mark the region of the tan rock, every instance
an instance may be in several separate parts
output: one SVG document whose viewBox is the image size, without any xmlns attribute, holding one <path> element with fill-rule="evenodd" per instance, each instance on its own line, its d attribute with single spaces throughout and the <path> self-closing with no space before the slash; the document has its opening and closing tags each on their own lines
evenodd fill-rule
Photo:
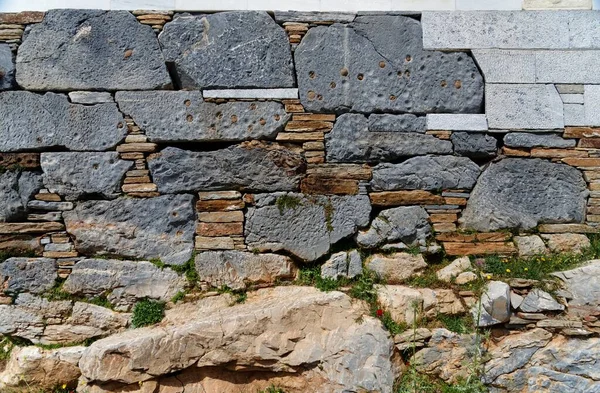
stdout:
<svg viewBox="0 0 600 393">
<path fill-rule="evenodd" d="M 336 115 L 334 114 L 324 114 L 308 113 L 304 113 L 302 114 L 294 114 L 292 118 L 293 121 L 320 121 L 331 122 L 335 121 Z"/>
<path fill-rule="evenodd" d="M 399 283 L 413 276 L 418 275 L 428 266 L 424 260 L 422 254 L 414 255 L 407 253 L 399 252 L 387 255 L 385 254 L 373 254 L 365 263 L 366 267 L 374 272 L 380 277 L 390 284 Z"/>
<path fill-rule="evenodd" d="M 463 285 L 477 280 L 478 278 L 477 274 L 473 272 L 464 272 L 459 274 L 456 278 L 455 283 L 459 285 Z"/>
<path fill-rule="evenodd" d="M 198 250 L 231 250 L 235 248 L 234 242 L 231 237 L 216 237 L 196 236 L 196 240 L 195 247 Z"/>
<path fill-rule="evenodd" d="M 324 141 L 324 131 L 314 131 L 312 132 L 281 132 L 277 134 L 276 140 L 282 142 L 296 142 L 317 141 Z"/>
<path fill-rule="evenodd" d="M 372 176 L 372 169 L 368 165 L 350 164 L 325 164 L 323 165 L 315 166 L 307 169 L 307 175 L 316 175 L 328 177 L 333 177 L 357 180 L 370 180 Z M 306 142 L 310 144 L 314 142 Z"/>
<path fill-rule="evenodd" d="M 202 222 L 197 224 L 196 233 L 202 236 L 214 237 L 236 235 L 243 235 L 243 222 L 223 223 L 206 223 Z"/>
<path fill-rule="evenodd" d="M 150 183 L 144 183 L 140 184 L 124 184 L 122 187 L 123 192 L 129 193 L 136 192 L 156 192 L 157 188 L 156 184 Z"/>
<path fill-rule="evenodd" d="M 28 222 L 26 223 L 0 223 L 0 234 L 20 234 L 37 233 L 41 233 L 64 230 L 64 224 L 57 222 L 40 222 L 38 223 Z"/>
<path fill-rule="evenodd" d="M 600 158 L 584 158 L 571 157 L 567 158 L 564 158 L 561 160 L 562 162 L 572 166 L 584 168 L 589 168 L 600 167 Z"/>
<path fill-rule="evenodd" d="M 456 233 L 444 233 L 436 235 L 436 240 L 440 241 L 457 242 L 475 243 L 484 242 L 505 242 L 511 239 L 511 234 L 507 232 L 500 232 L 480 233 L 466 234 Z"/>
<path fill-rule="evenodd" d="M 199 212 L 199 221 L 204 222 L 213 222 L 215 223 L 220 222 L 224 223 L 231 222 L 244 222 L 244 215 L 242 211 L 232 211 L 230 212 Z"/>
<path fill-rule="evenodd" d="M 542 158 L 554 158 L 577 157 L 588 157 L 588 153 L 585 151 L 572 149 L 546 148 L 532 148 L 531 151 L 531 157 Z"/>
<path fill-rule="evenodd" d="M 358 180 L 339 178 L 326 177 L 318 175 L 310 175 L 301 180 L 301 192 L 307 194 L 336 195 L 354 195 L 358 194 Z"/>
<path fill-rule="evenodd" d="M 566 127 L 563 136 L 565 138 L 583 138 L 600 137 L 600 128 L 584 127 Z"/>
<path fill-rule="evenodd" d="M 557 253 L 564 252 L 568 252 L 581 253 L 585 249 L 590 247 L 590 242 L 587 236 L 583 234 L 561 233 L 563 234 L 542 234 L 541 237 L 545 240 L 550 251 Z"/>
<path fill-rule="evenodd" d="M 451 222 L 456 222 L 459 216 L 455 213 L 449 214 L 438 213 L 434 213 L 436 214 L 430 214 L 429 218 L 432 223 Z"/>
<path fill-rule="evenodd" d="M 520 157 L 529 157 L 530 153 L 529 149 L 523 148 L 512 148 L 504 146 L 502 149 L 503 154 L 507 156 Z"/>
<path fill-rule="evenodd" d="M 204 192 L 199 192 L 198 194 L 199 200 L 203 201 L 214 200 L 233 200 L 240 199 L 242 196 L 239 191 L 208 191 Z"/>
<path fill-rule="evenodd" d="M 448 255 L 458 255 L 462 256 L 467 255 L 475 255 L 498 254 L 502 255 L 513 254 L 517 251 L 513 243 L 490 242 L 482 243 L 462 243 L 444 242 L 443 247 Z"/>
<path fill-rule="evenodd" d="M 433 228 L 434 232 L 439 233 L 451 232 L 455 232 L 457 228 L 456 224 L 454 223 L 446 222 L 442 222 L 440 223 L 433 223 Z"/>
<path fill-rule="evenodd" d="M 583 224 L 541 224 L 538 228 L 541 233 L 598 233 L 598 228 L 597 228 Z"/>
<path fill-rule="evenodd" d="M 445 199 L 441 196 L 433 194 L 431 192 L 419 190 L 412 190 L 410 191 L 396 191 L 374 192 L 369 194 L 371 202 L 374 206 L 391 206 L 414 205 L 430 205 L 445 204 Z"/>
<path fill-rule="evenodd" d="M 154 152 L 158 146 L 154 143 L 126 143 L 121 145 L 117 146 L 117 152 L 122 153 L 136 152 L 149 153 Z"/>
<path fill-rule="evenodd" d="M 199 211 L 229 211 L 240 210 L 245 207 L 245 202 L 241 200 L 201 200 L 196 203 L 196 209 Z"/>
<path fill-rule="evenodd" d="M 333 123 L 324 121 L 296 121 L 292 120 L 287 123 L 285 127 L 285 131 L 302 132 L 306 132 L 322 130 L 331 130 L 333 127 Z"/>
<path fill-rule="evenodd" d="M 469 257 L 462 257 L 455 260 L 447 266 L 437 271 L 436 275 L 439 280 L 447 282 L 451 282 L 453 278 L 455 278 L 461 273 L 471 268 L 471 262 Z"/>
<path fill-rule="evenodd" d="M 543 241 L 539 236 L 535 235 L 531 235 L 529 236 L 515 236 L 513 239 L 517 247 L 520 256 L 530 256 L 542 254 L 546 253 L 547 251 L 546 247 Z"/>
</svg>

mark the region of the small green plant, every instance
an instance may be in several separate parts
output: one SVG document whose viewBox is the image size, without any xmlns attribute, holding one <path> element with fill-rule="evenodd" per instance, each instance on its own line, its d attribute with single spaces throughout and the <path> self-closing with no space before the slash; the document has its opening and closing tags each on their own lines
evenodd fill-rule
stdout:
<svg viewBox="0 0 600 393">
<path fill-rule="evenodd" d="M 278 208 L 281 215 L 283 215 L 284 211 L 291 209 L 295 209 L 302 205 L 302 201 L 301 198 L 293 196 L 286 194 L 277 197 L 276 203 L 275 203 Z"/>
<path fill-rule="evenodd" d="M 185 276 L 189 283 L 193 286 L 195 286 L 199 279 L 199 277 L 195 267 L 195 252 L 193 252 L 191 257 L 185 264 L 179 265 L 170 265 L 169 267 L 174 271 Z"/>
<path fill-rule="evenodd" d="M 165 306 L 164 302 L 154 301 L 148 299 L 144 299 L 136 303 L 133 310 L 132 321 L 132 327 L 137 328 L 152 325 L 158 323 L 163 319 Z"/>
<path fill-rule="evenodd" d="M 221 294 L 228 293 L 234 296 L 235 300 L 235 303 L 238 304 L 244 303 L 247 299 L 247 292 L 244 290 L 235 290 L 227 286 L 224 285 L 217 289 L 217 291 Z"/>
<path fill-rule="evenodd" d="M 0 263 L 5 261 L 6 259 L 14 257 L 35 257 L 36 255 L 35 251 L 31 250 L 15 249 L 9 249 L 7 250 L 0 250 Z"/>
<path fill-rule="evenodd" d="M 156 266 L 161 269 L 163 269 L 167 266 L 158 258 L 153 258 L 148 261 L 150 262 Z"/>
<path fill-rule="evenodd" d="M 405 332 L 408 328 L 408 325 L 405 323 L 399 323 L 394 320 L 391 315 L 390 311 L 384 311 L 380 309 L 377 309 L 374 316 L 380 318 L 385 328 L 389 331 L 392 336 Z"/>
<path fill-rule="evenodd" d="M 326 203 L 323 207 L 325 216 L 326 226 L 328 232 L 333 232 L 333 219 L 334 209 L 333 205 L 329 199 L 328 199 Z"/>
<path fill-rule="evenodd" d="M 274 386 L 275 385 L 271 385 L 265 389 L 256 392 L 259 393 L 285 393 L 285 392 L 282 388 Z"/>
<path fill-rule="evenodd" d="M 171 299 L 171 302 L 176 303 L 183 300 L 184 299 L 186 294 L 185 291 L 181 291 L 180 289 Z"/>
<path fill-rule="evenodd" d="M 13 342 L 7 337 L 0 337 L 0 362 L 2 362 L 8 360 L 14 346 Z"/>
<path fill-rule="evenodd" d="M 460 334 L 470 333 L 473 332 L 473 327 L 474 322 L 470 313 L 462 315 L 456 315 L 438 314 L 436 318 L 445 328 L 453 332 Z"/>
</svg>

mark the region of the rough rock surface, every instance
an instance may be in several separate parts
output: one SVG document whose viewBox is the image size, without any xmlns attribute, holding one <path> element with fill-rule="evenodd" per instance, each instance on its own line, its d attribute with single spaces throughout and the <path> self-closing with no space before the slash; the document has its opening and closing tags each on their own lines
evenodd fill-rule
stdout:
<svg viewBox="0 0 600 393">
<path fill-rule="evenodd" d="M 437 271 L 436 275 L 438 279 L 447 282 L 451 282 L 455 278 L 459 276 L 463 272 L 471 268 L 472 266 L 469 257 L 465 256 L 466 257 L 457 258 L 447 266 Z"/>
<path fill-rule="evenodd" d="M 335 279 L 344 278 L 353 278 L 361 274 L 363 270 L 362 263 L 362 259 L 358 250 L 353 250 L 351 251 L 342 251 L 331 255 L 331 256 L 321 267 L 321 276 L 325 278 Z"/>
<path fill-rule="evenodd" d="M 254 254 L 250 252 L 234 251 L 206 251 L 198 254 L 195 259 L 195 267 L 202 281 L 205 281 L 214 287 L 228 286 L 233 289 L 245 289 L 248 284 L 274 284 L 277 280 L 294 279 L 297 270 L 290 258 L 286 256 L 274 254 Z"/>
<path fill-rule="evenodd" d="M 255 139 L 274 139 L 278 132 L 282 130 L 291 116 L 285 112 L 282 104 L 277 102 L 230 102 L 219 104 L 204 102 L 201 91 L 170 91 L 130 92 L 117 92 L 115 97 L 121 111 L 133 118 L 137 125 L 142 127 L 151 142 L 172 142 L 241 141 Z"/>
<path fill-rule="evenodd" d="M 13 55 L 9 46 L 9 45 L 2 43 L 0 46 L 0 90 L 10 89 L 14 86 L 15 82 L 15 68 L 14 64 Z"/>
<path fill-rule="evenodd" d="M 484 232 L 507 228 L 531 229 L 541 223 L 556 223 L 579 222 L 584 221 L 586 200 L 588 192 L 580 171 L 575 168 L 562 164 L 558 164 L 539 159 L 508 158 L 496 163 L 493 163 L 483 172 L 474 188 L 462 217 L 464 227 Z"/>
<path fill-rule="evenodd" d="M 551 252 L 558 253 L 582 253 L 583 250 L 589 248 L 591 244 L 589 239 L 586 235 L 573 233 L 563 233 L 559 234 L 542 234 L 541 236 L 547 243 L 548 248 Z"/>
<path fill-rule="evenodd" d="M 406 279 L 419 274 L 428 266 L 421 254 L 414 255 L 401 252 L 397 252 L 389 255 L 381 254 L 373 254 L 365 263 L 365 267 L 374 272 L 381 278 L 386 280 L 386 282 L 392 284 L 401 282 Z"/>
<path fill-rule="evenodd" d="M 359 232 L 356 237 L 356 241 L 359 246 L 365 248 L 375 248 L 380 246 L 384 243 L 397 242 L 402 242 L 405 246 L 418 245 L 425 246 L 427 239 L 431 233 L 431 226 L 428 221 L 429 216 L 425 210 L 419 206 L 410 206 L 408 207 L 399 207 L 381 211 L 371 224 L 369 229 Z"/>
<path fill-rule="evenodd" d="M 409 114 L 396 115 L 388 114 L 371 114 L 368 118 L 368 130 L 371 132 L 410 132 L 425 133 L 427 129 L 426 126 L 426 117 Z"/>
<path fill-rule="evenodd" d="M 7 91 L 0 93 L 0 116 L 3 120 L 0 124 L 0 151 L 6 152 L 26 150 L 36 150 L 54 147 L 63 147 L 70 150 L 101 151 L 111 149 L 125 137 L 126 131 L 122 116 L 114 103 L 101 104 L 90 106 L 69 103 L 67 96 L 62 94 L 48 93 L 41 95 L 25 91 Z"/>
<path fill-rule="evenodd" d="M 121 198 L 110 201 L 93 200 L 78 203 L 74 210 L 63 212 L 67 233 L 74 236 L 76 249 L 81 253 L 91 255 L 102 253 L 115 254 L 127 257 L 144 258 L 159 258 L 166 264 L 180 265 L 186 263 L 192 255 L 195 220 L 192 195 L 167 195 L 144 199 Z"/>
<path fill-rule="evenodd" d="M 495 156 L 497 153 L 497 140 L 492 136 L 484 134 L 468 132 L 453 132 L 451 136 L 451 140 L 454 148 L 454 152 L 459 155 L 478 158 Z"/>
<path fill-rule="evenodd" d="M 91 153 L 85 152 L 66 152 L 62 153 L 42 153 L 40 160 L 41 166 L 44 173 L 43 179 L 45 187 L 52 193 L 57 193 L 64 197 L 67 201 L 74 200 L 87 195 L 99 195 L 104 198 L 113 199 L 118 197 L 121 192 L 121 183 L 126 173 L 133 165 L 133 161 L 120 160 L 118 152 Z"/>
<path fill-rule="evenodd" d="M 516 147 L 529 148 L 536 147 L 559 148 L 566 148 L 575 147 L 577 141 L 573 139 L 563 139 L 560 134 L 553 133 L 549 134 L 527 133 L 512 132 L 505 135 L 504 140 L 504 145 L 511 147 Z"/>
<path fill-rule="evenodd" d="M 547 251 L 544 241 L 537 235 L 530 235 L 526 236 L 515 236 L 513 239 L 517 247 L 520 256 L 531 256 L 543 254 Z"/>
<path fill-rule="evenodd" d="M 553 275 L 557 277 L 563 281 L 566 287 L 565 289 L 570 293 L 569 306 L 590 307 L 600 309 L 600 260 L 593 260 L 588 262 L 583 266 L 575 269 L 554 273 Z"/>
<path fill-rule="evenodd" d="M 66 9 L 47 12 L 42 23 L 32 26 L 19 48 L 17 59 L 17 81 L 21 87 L 31 90 L 132 90 L 165 88 L 172 84 L 156 37 L 150 27 L 140 24 L 132 14 L 126 11 L 111 11 Z"/>
<path fill-rule="evenodd" d="M 326 254 L 332 245 L 344 238 L 354 235 L 358 228 L 368 225 L 371 208 L 369 199 L 367 195 L 347 196 L 308 196 L 304 194 L 290 193 L 275 193 L 273 194 L 259 194 L 255 196 L 256 206 L 247 209 L 245 227 L 246 243 L 250 249 L 255 248 L 261 251 L 268 250 L 285 250 L 304 260 L 312 261 Z"/>
<path fill-rule="evenodd" d="M 225 88 L 261 88 L 294 87 L 294 79 L 291 53 L 288 38 L 284 30 L 265 12 L 244 11 L 240 12 L 225 12 L 196 16 L 181 16 L 166 24 L 159 38 L 166 60 L 174 63 L 182 87 L 190 89 Z"/>
<path fill-rule="evenodd" d="M 471 58 L 463 53 L 445 53 L 423 50 L 421 24 L 413 18 L 403 16 L 359 16 L 349 25 L 336 24 L 311 28 L 295 51 L 295 61 L 301 102 L 308 111 L 326 112 L 333 111 L 430 113 L 436 112 L 475 113 L 480 111 L 483 97 L 483 79 Z"/>
<path fill-rule="evenodd" d="M 35 294 L 40 294 L 50 289 L 54 286 L 57 276 L 57 268 L 55 259 L 43 258 L 33 258 L 16 257 L 9 258 L 0 263 L 0 291 L 9 294 L 17 294 L 21 292 L 27 292 Z"/>
<path fill-rule="evenodd" d="M 162 269 L 147 261 L 126 261 L 106 259 L 83 259 L 74 265 L 71 272 L 61 289 L 70 294 L 92 298 L 101 295 L 106 295 L 108 300 L 117 308 L 127 310 L 139 300 L 146 298 L 163 301 L 168 301 L 179 291 L 185 287 L 185 279 L 169 268 Z"/>
<path fill-rule="evenodd" d="M 296 374 L 307 371 L 312 373 L 311 385 L 301 390 L 282 386 L 286 392 L 361 390 L 391 392 L 394 376 L 391 360 L 393 343 L 379 321 L 368 316 L 360 317 L 368 312 L 366 305 L 336 291 L 326 293 L 310 287 L 279 287 L 271 289 L 263 289 L 249 295 L 246 303 L 229 307 L 211 299 L 201 300 L 192 312 L 186 305 L 181 306 L 180 311 L 172 310 L 160 326 L 133 330 L 94 342 L 84 353 L 79 363 L 86 385 L 91 387 L 112 381 L 118 381 L 124 384 L 152 383 L 154 377 L 190 368 L 196 370 L 236 363 L 236 373 L 263 371 L 272 371 Z M 213 302 L 213 307 L 201 306 L 206 302 Z M 186 389 L 194 387 L 191 382 Z"/>
<path fill-rule="evenodd" d="M 519 307 L 521 311 L 529 313 L 534 313 L 550 311 L 562 311 L 566 308 L 561 304 L 560 304 L 548 293 L 542 290 L 538 289 L 532 289 L 523 300 Z"/>
<path fill-rule="evenodd" d="M 27 211 L 27 206 L 28 202 L 42 187 L 42 176 L 36 172 L 24 171 L 7 171 L 0 174 L 0 222 L 18 221 L 25 218 Z"/>
<path fill-rule="evenodd" d="M 373 168 L 373 178 L 370 186 L 377 191 L 386 191 L 408 189 L 433 190 L 448 189 L 471 189 L 476 182 L 480 172 L 479 166 L 466 157 L 443 156 L 422 156 L 409 159 L 399 164 L 379 164 Z"/>
<path fill-rule="evenodd" d="M 237 190 L 265 192 L 273 191 L 296 190 L 299 185 L 301 174 L 305 172 L 306 164 L 301 155 L 277 145 L 269 145 L 261 143 L 247 143 L 220 150 L 201 152 L 195 152 L 172 147 L 168 147 L 149 158 L 148 163 L 153 179 L 161 193 L 176 193 L 193 191 L 222 190 Z"/>
<path fill-rule="evenodd" d="M 498 281 L 489 281 L 486 285 L 480 301 L 475 304 L 471 310 L 474 320 L 478 321 L 478 326 L 488 326 L 508 321 L 511 314 L 510 286 L 504 282 Z"/>
<path fill-rule="evenodd" d="M 326 149 L 328 162 L 358 162 L 389 161 L 403 157 L 407 157 L 425 154 L 452 154 L 452 144 L 448 141 L 441 140 L 430 135 L 426 135 L 415 132 L 373 132 L 369 130 L 369 121 L 365 116 L 358 114 L 344 114 L 338 117 L 332 130 L 326 134 Z"/>
</svg>

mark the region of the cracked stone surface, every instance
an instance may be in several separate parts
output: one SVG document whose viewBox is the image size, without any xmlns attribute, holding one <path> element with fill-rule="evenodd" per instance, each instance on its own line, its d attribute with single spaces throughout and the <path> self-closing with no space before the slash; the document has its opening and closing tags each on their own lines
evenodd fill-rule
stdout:
<svg viewBox="0 0 600 393">
<path fill-rule="evenodd" d="M 15 67 L 14 62 L 13 55 L 8 44 L 0 43 L 0 90 L 10 89 L 14 86 L 15 82 Z"/>
<path fill-rule="evenodd" d="M 404 206 L 381 211 L 371 224 L 367 230 L 359 231 L 356 237 L 356 241 L 358 245 L 364 248 L 375 248 L 380 246 L 385 243 L 396 242 L 401 242 L 407 245 L 420 245 L 425 246 L 427 238 L 431 233 L 431 226 L 429 223 L 429 216 L 425 210 L 419 206 Z"/>
<path fill-rule="evenodd" d="M 0 222 L 6 222 L 17 221 L 25 219 L 28 210 L 27 205 L 29 200 L 43 187 L 41 174 L 29 171 L 9 171 L 0 174 Z"/>
<path fill-rule="evenodd" d="M 56 278 L 58 278 L 56 260 L 48 258 L 36 258 L 15 257 L 6 259 L 6 260 L 0 263 L 0 290 L 7 294 L 17 294 L 21 292 L 26 292 L 36 294 L 40 294 L 50 289 L 54 286 Z"/>
</svg>

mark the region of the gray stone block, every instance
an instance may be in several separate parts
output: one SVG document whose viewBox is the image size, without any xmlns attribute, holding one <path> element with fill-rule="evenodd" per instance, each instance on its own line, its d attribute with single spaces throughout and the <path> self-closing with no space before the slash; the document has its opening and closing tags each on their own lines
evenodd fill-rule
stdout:
<svg viewBox="0 0 600 393">
<path fill-rule="evenodd" d="M 321 267 L 321 277 L 333 279 L 346 278 L 353 278 L 363 273 L 362 260 L 360 253 L 356 250 L 350 251 L 342 251 L 331 255 L 331 256 Z"/>
<path fill-rule="evenodd" d="M 467 132 L 452 132 L 451 139 L 454 149 L 454 153 L 462 156 L 473 157 L 489 157 L 497 155 L 497 142 L 496 138 L 486 134 Z"/>
<path fill-rule="evenodd" d="M 84 104 L 91 105 L 101 103 L 107 103 L 114 102 L 112 95 L 108 92 L 102 92 L 80 91 L 68 92 L 69 99 L 73 103 Z"/>
<path fill-rule="evenodd" d="M 294 88 L 280 88 L 278 89 L 237 89 L 215 90 L 203 90 L 203 96 L 206 98 L 216 98 L 239 99 L 298 99 L 298 89 Z"/>
<path fill-rule="evenodd" d="M 8 91 L 0 93 L 0 151 L 6 152 L 39 150 L 54 147 L 59 147 L 71 150 L 103 151 L 113 148 L 124 139 L 127 131 L 121 114 L 114 103 L 101 104 L 90 106 L 69 103 L 66 95 L 51 93 L 41 95 L 23 91 Z"/>
<path fill-rule="evenodd" d="M 564 118 L 565 126 L 584 126 L 588 125 L 586 121 L 586 114 L 584 105 L 580 104 L 564 104 L 563 109 Z"/>
<path fill-rule="evenodd" d="M 535 159 L 507 158 L 499 162 L 492 163 L 480 176 L 472 192 L 462 216 L 463 228 L 486 232 L 507 228 L 516 229 L 531 229 L 542 223 L 582 223 L 585 217 L 585 207 L 588 194 L 585 182 L 580 171 L 568 165 L 552 163 L 545 160 Z"/>
<path fill-rule="evenodd" d="M 269 145 L 258 143 L 249 143 L 215 151 L 195 152 L 172 147 L 165 148 L 161 152 L 150 157 L 148 163 L 154 181 L 161 193 L 174 193 L 216 190 L 238 190 L 263 192 L 273 191 L 298 190 L 300 179 L 306 168 L 306 164 L 302 155 L 277 145 Z"/>
<path fill-rule="evenodd" d="M 61 211 L 72 210 L 74 206 L 73 202 L 53 202 L 37 200 L 32 200 L 27 203 L 27 207 L 33 209 L 48 211 Z"/>
<path fill-rule="evenodd" d="M 571 51 L 539 51 L 535 53 L 536 83 L 593 84 L 600 83 L 600 75 L 595 70 L 600 60 L 600 50 L 573 50 Z M 600 18 L 597 22 L 600 23 Z"/>
<path fill-rule="evenodd" d="M 482 102 L 483 80 L 471 57 L 464 53 L 447 53 L 424 51 L 422 45 L 422 34 L 420 22 L 407 16 L 380 15 L 358 17 L 349 25 L 335 24 L 327 27 L 321 26 L 310 29 L 294 52 L 296 69 L 301 102 L 308 111 L 325 112 L 343 112 L 352 111 L 366 113 L 378 112 L 397 113 L 479 113 Z"/>
<path fill-rule="evenodd" d="M 28 211 L 28 202 L 43 186 L 41 174 L 35 172 L 25 171 L 7 171 L 0 174 L 0 222 L 7 222 L 24 220 Z"/>
<path fill-rule="evenodd" d="M 284 111 L 284 106 L 277 102 L 231 102 L 220 104 L 203 102 L 202 93 L 197 91 L 154 91 L 152 92 L 116 92 L 116 99 L 120 109 L 127 115 L 131 116 L 137 124 L 141 127 L 152 142 L 176 142 L 237 141 L 256 139 L 274 139 L 278 132 L 282 130 L 291 116 Z"/>
<path fill-rule="evenodd" d="M 93 10 L 59 9 L 46 12 L 43 22 L 32 26 L 19 48 L 17 56 L 17 81 L 23 88 L 31 90 L 115 90 L 119 89 L 126 90 L 155 89 L 169 87 L 171 82 L 157 39 L 150 26 L 140 24 L 132 14 L 126 11 L 109 11 Z"/>
<path fill-rule="evenodd" d="M 0 90 L 5 90 L 10 89 L 14 86 L 15 82 L 15 68 L 13 56 L 12 52 L 8 44 L 0 43 Z"/>
<path fill-rule="evenodd" d="M 488 131 L 487 119 L 485 114 L 427 114 L 426 118 L 427 120 L 427 129 L 430 130 L 464 131 Z"/>
<path fill-rule="evenodd" d="M 585 121 L 586 125 L 593 126 L 600 126 L 600 85 L 585 85 L 584 96 L 585 117 Z"/>
<path fill-rule="evenodd" d="M 485 78 L 486 83 L 536 83 L 535 52 L 526 50 L 521 51 L 515 50 L 485 49 L 477 49 L 472 51 L 474 58 L 481 69 Z"/>
<path fill-rule="evenodd" d="M 371 132 L 411 132 L 426 133 L 426 118 L 421 116 L 417 116 L 409 114 L 398 115 L 386 114 L 373 114 L 368 117 L 368 130 Z"/>
<path fill-rule="evenodd" d="M 54 285 L 57 278 L 58 279 L 56 262 L 54 259 L 44 258 L 22 258 L 9 258 L 0 263 L 0 287 L 5 293 L 12 294 L 17 294 L 21 292 L 26 292 L 36 294 L 40 294 L 51 289 Z"/>
<path fill-rule="evenodd" d="M 430 135 L 425 135 L 414 132 L 370 132 L 369 123 L 365 116 L 358 114 L 344 114 L 337 119 L 332 131 L 326 134 L 325 138 L 327 162 L 357 162 L 390 161 L 403 157 L 427 154 L 451 154 L 453 145 L 448 141 L 441 140 Z"/>
<path fill-rule="evenodd" d="M 292 22 L 321 22 L 325 21 L 330 22 L 347 23 L 351 22 L 355 19 L 356 15 L 355 13 L 329 12 L 313 12 L 291 11 L 275 11 L 274 13 L 275 19 L 277 23 Z"/>
<path fill-rule="evenodd" d="M 479 166 L 466 157 L 444 156 L 424 156 L 411 158 L 399 164 L 379 164 L 373 168 L 373 178 L 371 182 L 371 188 L 375 191 L 408 190 L 414 189 L 421 190 L 462 189 L 469 189 L 473 187 L 480 173 Z"/>
<path fill-rule="evenodd" d="M 196 16 L 180 16 L 165 25 L 159 39 L 167 62 L 174 62 L 176 70 L 183 88 L 261 88 L 294 87 L 293 67 L 289 42 L 286 32 L 266 12 L 250 11 L 235 11 Z"/>
<path fill-rule="evenodd" d="M 583 94 L 584 92 L 584 85 L 580 84 L 556 84 L 555 86 L 560 94 Z"/>
<path fill-rule="evenodd" d="M 41 166 L 44 173 L 44 185 L 50 192 L 59 194 L 67 200 L 75 200 L 87 195 L 92 196 L 99 195 L 110 200 L 116 198 L 121 194 L 121 184 L 126 172 L 133 166 L 133 161 L 120 160 L 117 152 L 92 153 L 84 152 L 65 152 L 63 153 L 42 153 L 40 160 Z"/>
<path fill-rule="evenodd" d="M 136 258 L 158 258 L 166 264 L 181 265 L 187 262 L 192 254 L 195 229 L 195 217 L 192 195 L 168 195 L 145 199 L 121 198 L 110 201 L 93 200 L 78 203 L 74 210 L 63 213 L 67 232 L 74 236 L 76 249 L 84 255 L 113 254 Z"/>
<path fill-rule="evenodd" d="M 431 234 L 431 226 L 429 223 L 429 216 L 425 210 L 419 206 L 403 206 L 381 211 L 371 224 L 369 228 L 363 231 L 359 231 L 356 237 L 356 241 L 359 246 L 365 248 L 374 248 L 379 247 L 386 243 L 402 242 L 406 246 L 412 246 L 416 245 L 425 246 L 427 243 L 427 239 Z"/>
<path fill-rule="evenodd" d="M 568 104 L 566 103 L 573 104 L 584 104 L 584 98 L 583 94 L 560 94 L 563 103 Z"/>
<path fill-rule="evenodd" d="M 587 11 L 573 11 L 568 12 L 569 26 L 569 32 L 570 48 L 585 49 L 600 49 L 600 13 Z"/>
<path fill-rule="evenodd" d="M 557 134 L 538 134 L 514 132 L 506 134 L 504 138 L 504 145 L 511 147 L 516 147 L 529 148 L 536 147 L 559 148 L 568 148 L 576 146 L 576 140 L 572 139 L 565 139 Z"/>
<path fill-rule="evenodd" d="M 554 85 L 516 84 L 488 84 L 486 88 L 486 111 L 489 127 L 493 129 L 553 129 L 564 128 L 563 109 L 563 103 Z"/>
</svg>

